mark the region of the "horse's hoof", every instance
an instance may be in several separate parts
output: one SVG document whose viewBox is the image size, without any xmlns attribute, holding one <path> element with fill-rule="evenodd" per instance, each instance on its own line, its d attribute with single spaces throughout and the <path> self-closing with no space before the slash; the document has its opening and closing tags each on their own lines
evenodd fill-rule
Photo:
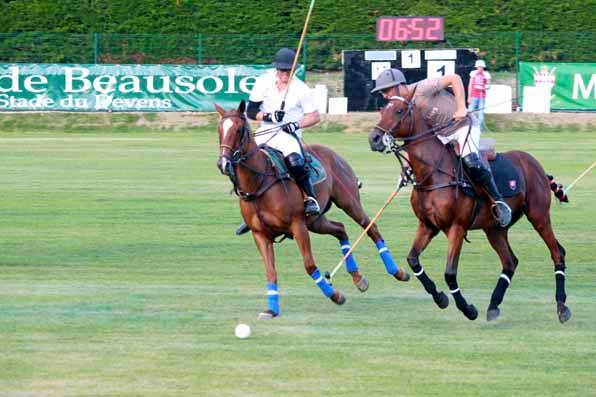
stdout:
<svg viewBox="0 0 596 397">
<path fill-rule="evenodd" d="M 564 323 L 569 320 L 571 316 L 571 312 L 569 308 L 567 306 L 563 305 L 561 306 L 563 307 L 559 307 L 557 311 L 559 320 L 562 323 Z"/>
<path fill-rule="evenodd" d="M 464 313 L 465 316 L 470 320 L 475 320 L 478 316 L 478 312 L 474 305 L 469 304 Z"/>
<path fill-rule="evenodd" d="M 257 318 L 259 319 L 257 320 L 270 320 L 277 316 L 277 314 L 270 310 L 266 310 L 266 311 L 259 313 Z"/>
<path fill-rule="evenodd" d="M 444 309 L 448 307 L 449 303 L 449 299 L 447 295 L 443 292 L 439 292 L 436 297 L 432 297 L 439 308 Z"/>
<path fill-rule="evenodd" d="M 403 269 L 399 269 L 397 273 L 394 274 L 394 277 L 399 281 L 401 281 L 406 282 L 410 280 L 410 275 Z"/>
<path fill-rule="evenodd" d="M 335 303 L 338 305 L 342 305 L 345 303 L 346 299 L 344 295 L 338 290 L 336 290 L 330 299 Z"/>
<path fill-rule="evenodd" d="M 487 321 L 491 321 L 495 320 L 499 317 L 500 313 L 500 309 L 498 307 L 496 308 L 489 308 L 487 311 Z"/>
<path fill-rule="evenodd" d="M 369 283 L 367 278 L 363 276 L 362 275 L 359 281 L 354 283 L 358 290 L 362 292 L 363 292 L 367 291 L 369 287 Z"/>
</svg>

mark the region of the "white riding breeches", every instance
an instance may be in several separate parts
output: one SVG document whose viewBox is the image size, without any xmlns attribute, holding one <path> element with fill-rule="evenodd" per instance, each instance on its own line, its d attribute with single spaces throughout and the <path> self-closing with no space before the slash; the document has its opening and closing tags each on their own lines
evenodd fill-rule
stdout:
<svg viewBox="0 0 596 397">
<path fill-rule="evenodd" d="M 442 136 L 438 135 L 439 140 L 444 144 L 454 141 L 458 141 L 460 152 L 461 157 L 464 157 L 471 153 L 479 153 L 479 144 L 481 132 L 479 126 L 472 126 L 471 131 L 469 126 L 465 126 L 455 131 L 452 135 L 446 136 Z M 467 134 L 470 129 L 470 135 Z"/>
<path fill-rule="evenodd" d="M 268 133 L 262 135 L 258 135 L 259 131 L 258 129 L 255 134 L 255 140 L 258 145 L 265 144 L 268 146 L 280 151 L 283 153 L 284 157 L 286 157 L 292 153 L 297 153 L 302 154 L 301 148 L 299 143 L 297 139 L 293 136 L 283 131 L 279 130 L 275 130 Z"/>
</svg>

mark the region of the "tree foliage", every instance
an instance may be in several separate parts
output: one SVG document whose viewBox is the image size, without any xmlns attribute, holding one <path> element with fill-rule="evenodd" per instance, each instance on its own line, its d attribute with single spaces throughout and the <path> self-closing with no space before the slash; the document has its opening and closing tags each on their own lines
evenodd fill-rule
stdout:
<svg viewBox="0 0 596 397">
<path fill-rule="evenodd" d="M 288 34 L 300 32 L 310 2 L 305 0 L 119 0 L 14 0 L 1 3 L 0 21 L 3 32 L 35 31 L 39 32 L 104 33 L 229 33 Z M 374 31 L 376 17 L 391 15 L 411 16 L 422 15 L 437 15 L 446 17 L 446 33 L 522 31 L 596 31 L 596 3 L 592 0 L 577 0 L 573 1 L 547 0 L 529 2 L 525 0 L 444 0 L 419 0 L 415 2 L 401 2 L 393 0 L 318 0 L 315 5 L 309 32 L 314 33 L 369 33 Z"/>
<path fill-rule="evenodd" d="M 11 0 L 0 3 L 0 46 L 0 62 L 28 61 L 101 62 L 131 62 L 138 63 L 161 62 L 244 62 L 243 53 L 250 48 L 250 60 L 268 59 L 280 45 L 296 46 L 310 2 L 306 0 L 31 0 Z M 307 54 L 316 68 L 338 68 L 341 64 L 341 49 L 384 47 L 373 39 L 378 16 L 444 16 L 447 45 L 455 47 L 474 47 L 493 57 L 490 61 L 494 68 L 511 68 L 515 63 L 517 50 L 526 51 L 525 59 L 592 61 L 596 50 L 596 0 L 538 0 L 531 2 L 524 0 L 420 0 L 409 2 L 390 0 L 317 0 L 309 26 Z M 566 36 L 559 32 L 593 32 L 581 40 L 581 46 L 573 44 L 575 36 Z M 519 42 L 520 37 L 528 37 L 533 40 L 528 44 Z M 522 32 L 532 31 L 543 32 L 535 37 Z M 401 47 L 404 43 L 392 43 L 392 47 Z M 30 32 L 43 32 L 35 38 Z M 80 49 L 71 47 L 78 42 Z"/>
</svg>

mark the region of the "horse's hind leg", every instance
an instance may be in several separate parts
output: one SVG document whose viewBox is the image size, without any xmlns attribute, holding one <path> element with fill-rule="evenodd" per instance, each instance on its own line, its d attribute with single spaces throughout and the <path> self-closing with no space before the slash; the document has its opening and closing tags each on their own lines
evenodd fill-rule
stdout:
<svg viewBox="0 0 596 397">
<path fill-rule="evenodd" d="M 499 228 L 493 228 L 484 230 L 491 245 L 498 255 L 502 264 L 502 272 L 493 291 L 487 313 L 487 321 L 491 321 L 497 319 L 500 313 L 499 305 L 501 304 L 505 293 L 512 280 L 518 261 L 509 244 L 507 236 L 507 229 Z"/>
<path fill-rule="evenodd" d="M 375 244 L 386 269 L 387 273 L 394 277 L 400 281 L 408 281 L 410 278 L 409 274 L 402 268 L 398 268 L 394 261 L 388 248 L 383 238 L 378 229 L 376 224 L 373 224 L 366 233 L 372 239 Z M 340 194 L 334 200 L 337 206 L 344 210 L 350 217 L 364 229 L 369 225 L 370 220 L 362 207 L 358 196 L 344 195 Z"/>
<path fill-rule="evenodd" d="M 571 316 L 571 311 L 565 304 L 566 300 L 565 283 L 565 250 L 559 243 L 556 238 L 553 231 L 548 210 L 539 211 L 531 207 L 527 214 L 528 218 L 549 249 L 554 265 L 556 288 L 556 296 L 558 318 L 561 323 L 568 321 Z"/>
<path fill-rule="evenodd" d="M 320 234 L 330 234 L 338 239 L 342 253 L 344 257 L 351 247 L 349 239 L 344 226 L 342 223 L 330 220 L 325 217 L 325 215 L 322 215 L 309 225 L 309 229 L 314 232 Z M 357 263 L 352 253 L 345 260 L 347 272 L 352 276 L 353 283 L 361 292 L 365 292 L 368 288 L 369 284 L 367 279 L 360 274 Z"/>
<path fill-rule="evenodd" d="M 445 275 L 445 280 L 447 284 L 459 310 L 470 320 L 475 320 L 478 315 L 478 311 L 472 304 L 468 304 L 462 294 L 457 282 L 457 271 L 459 258 L 465 234 L 465 229 L 457 224 L 455 224 L 450 227 L 448 234 L 448 254 Z"/>
<path fill-rule="evenodd" d="M 449 299 L 445 293 L 437 291 L 435 283 L 426 274 L 419 261 L 419 256 L 438 232 L 439 230 L 420 222 L 418 227 L 413 245 L 408 255 L 407 260 L 414 274 L 422 284 L 426 291 L 428 293 L 432 296 L 435 303 L 442 309 L 446 308 L 449 303 Z"/>
</svg>

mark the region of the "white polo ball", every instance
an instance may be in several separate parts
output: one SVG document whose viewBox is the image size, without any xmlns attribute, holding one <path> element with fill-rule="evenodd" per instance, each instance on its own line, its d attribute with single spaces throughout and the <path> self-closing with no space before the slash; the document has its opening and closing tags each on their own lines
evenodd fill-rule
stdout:
<svg viewBox="0 0 596 397">
<path fill-rule="evenodd" d="M 251 328 L 246 324 L 238 324 L 235 329 L 235 336 L 241 339 L 245 339 L 251 336 Z"/>
</svg>

